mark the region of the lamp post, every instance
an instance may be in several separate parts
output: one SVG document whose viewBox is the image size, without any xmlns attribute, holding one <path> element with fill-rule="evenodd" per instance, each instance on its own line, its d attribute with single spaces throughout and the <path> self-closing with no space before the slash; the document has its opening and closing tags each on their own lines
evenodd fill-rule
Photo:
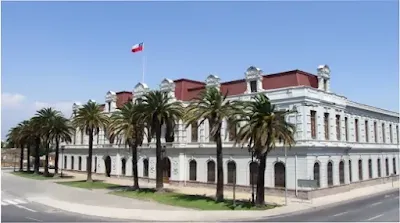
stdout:
<svg viewBox="0 0 400 223">
<path fill-rule="evenodd" d="M 61 177 L 63 177 L 63 173 L 64 163 L 64 158 L 65 160 L 64 156 L 64 152 L 65 146 L 63 146 L 65 145 L 61 146 L 62 158 L 61 174 Z"/>
<path fill-rule="evenodd" d="M 167 177 L 168 179 L 169 180 L 168 176 L 168 172 L 165 171 L 166 165 L 166 158 L 165 160 L 166 154 L 166 146 L 164 145 L 161 151 L 161 160 L 162 160 L 161 162 L 163 181 L 166 181 Z"/>
<path fill-rule="evenodd" d="M 251 175 L 250 173 L 251 181 L 251 190 L 252 188 L 251 198 L 252 200 L 251 201 L 254 206 L 255 199 L 254 192 L 254 177 L 252 169 L 252 167 L 254 160 L 254 150 L 252 149 L 250 144 L 248 144 L 248 151 L 251 156 L 251 164 L 250 169 Z"/>
<path fill-rule="evenodd" d="M 288 202 L 287 204 L 287 147 L 285 144 L 284 148 L 285 158 L 285 204 L 287 207 Z"/>
</svg>

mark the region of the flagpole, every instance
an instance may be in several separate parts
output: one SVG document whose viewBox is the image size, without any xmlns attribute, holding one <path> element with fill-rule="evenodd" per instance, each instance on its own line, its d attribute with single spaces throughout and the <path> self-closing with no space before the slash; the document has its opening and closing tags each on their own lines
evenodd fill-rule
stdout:
<svg viewBox="0 0 400 223">
<path fill-rule="evenodd" d="M 143 54 L 142 61 L 142 83 L 144 84 L 145 70 L 145 57 Z"/>
</svg>

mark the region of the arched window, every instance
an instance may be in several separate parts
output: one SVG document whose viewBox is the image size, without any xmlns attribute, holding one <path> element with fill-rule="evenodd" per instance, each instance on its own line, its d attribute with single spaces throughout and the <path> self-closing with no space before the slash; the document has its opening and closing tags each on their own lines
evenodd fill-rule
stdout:
<svg viewBox="0 0 400 223">
<path fill-rule="evenodd" d="M 216 182 L 215 181 L 215 172 L 216 166 L 214 161 L 212 160 L 211 160 L 207 162 L 207 182 L 212 183 Z"/>
<path fill-rule="evenodd" d="M 373 178 L 372 161 L 370 158 L 368 161 L 368 167 L 369 175 L 369 179 L 372 179 Z"/>
<path fill-rule="evenodd" d="M 327 174 L 328 178 L 327 180 L 328 186 L 333 186 L 333 164 L 330 160 L 327 165 Z"/>
<path fill-rule="evenodd" d="M 255 185 L 257 184 L 258 174 L 258 163 L 253 161 L 249 164 L 250 174 L 250 185 Z"/>
<path fill-rule="evenodd" d="M 121 173 L 124 177 L 126 174 L 126 159 L 124 158 L 122 158 L 121 163 L 122 164 L 121 169 Z"/>
<path fill-rule="evenodd" d="M 382 177 L 381 170 L 381 161 L 379 157 L 377 160 L 378 177 Z"/>
<path fill-rule="evenodd" d="M 274 166 L 275 180 L 275 187 L 285 187 L 285 164 L 281 162 L 277 162 Z"/>
<path fill-rule="evenodd" d="M 315 162 L 313 169 L 314 176 L 314 180 L 318 181 L 317 182 L 317 186 L 320 187 L 320 166 L 318 162 Z"/>
<path fill-rule="evenodd" d="M 149 161 L 148 159 L 144 159 L 143 162 L 143 177 L 149 177 Z"/>
<path fill-rule="evenodd" d="M 344 184 L 345 182 L 345 177 L 344 168 L 345 170 L 344 165 L 344 161 L 342 161 L 344 160 L 340 161 L 339 166 L 339 180 L 340 184 Z"/>
<path fill-rule="evenodd" d="M 352 180 L 352 163 L 350 159 L 349 161 L 349 181 L 351 184 Z"/>
<path fill-rule="evenodd" d="M 192 181 L 196 181 L 197 179 L 197 164 L 195 160 L 191 160 L 189 163 L 189 180 Z"/>
<path fill-rule="evenodd" d="M 236 183 L 236 163 L 233 161 L 229 161 L 227 165 L 228 173 L 228 177 L 227 182 L 228 184 L 232 184 Z"/>
<path fill-rule="evenodd" d="M 67 169 L 67 156 L 64 156 L 64 169 Z"/>
<path fill-rule="evenodd" d="M 71 170 L 74 170 L 74 156 L 71 156 Z"/>
<path fill-rule="evenodd" d="M 86 156 L 86 170 L 90 169 L 89 168 L 89 156 Z"/>
<path fill-rule="evenodd" d="M 96 155 L 94 162 L 94 171 L 96 174 L 97 170 L 97 157 Z"/>
<path fill-rule="evenodd" d="M 386 172 L 386 176 L 389 176 L 389 162 L 387 157 L 385 160 Z"/>
<path fill-rule="evenodd" d="M 393 161 L 393 173 L 396 174 L 397 174 L 396 163 L 396 158 L 394 157 L 392 161 Z"/>
<path fill-rule="evenodd" d="M 82 166 L 82 159 L 80 155 L 78 158 L 78 170 L 81 170 Z"/>
<path fill-rule="evenodd" d="M 361 158 L 358 162 L 358 169 L 359 181 L 363 180 L 363 172 L 362 161 Z"/>
</svg>

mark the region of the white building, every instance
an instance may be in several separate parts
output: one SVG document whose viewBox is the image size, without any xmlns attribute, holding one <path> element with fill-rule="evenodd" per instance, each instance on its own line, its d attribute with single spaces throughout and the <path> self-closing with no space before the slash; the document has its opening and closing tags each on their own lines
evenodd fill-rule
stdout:
<svg viewBox="0 0 400 223">
<path fill-rule="evenodd" d="M 375 184 L 389 179 L 392 174 L 398 175 L 399 165 L 399 113 L 386 110 L 354 102 L 343 96 L 333 93 L 330 88 L 330 68 L 324 65 L 318 67 L 316 75 L 297 70 L 265 75 L 260 69 L 251 66 L 245 73 L 245 79 L 223 82 L 215 75 L 209 75 L 204 82 L 183 79 L 175 80 L 164 79 L 160 85 L 160 90 L 170 93 L 173 98 L 187 103 L 206 87 L 217 87 L 223 92 L 229 92 L 229 100 L 249 100 L 251 96 L 263 91 L 279 109 L 294 109 L 298 112 L 287 117 L 296 127 L 296 145 L 287 151 L 287 161 L 282 147 L 268 155 L 265 186 L 268 194 L 281 194 L 285 181 L 290 195 L 319 196 L 319 194 L 331 194 L 357 186 Z M 192 185 L 213 186 L 216 180 L 216 154 L 215 143 L 210 140 L 208 122 L 199 126 L 193 125 L 188 128 L 180 121 L 174 131 L 174 142 L 163 142 L 166 157 L 165 182 Z M 119 146 L 120 138 L 110 143 L 102 131 L 95 139 L 94 146 L 93 171 L 100 174 L 120 176 L 132 176 L 130 151 L 124 146 Z M 235 147 L 230 135 L 235 133 L 223 131 L 224 180 L 228 187 L 233 184 L 235 174 L 237 189 L 249 190 L 250 186 L 251 166 L 255 167 L 256 163 L 251 164 L 251 157 L 247 149 L 239 146 Z M 72 144 L 65 145 L 64 158 L 60 158 L 60 166 L 66 169 L 85 171 L 89 137 L 76 130 Z M 138 162 L 139 178 L 155 179 L 155 139 L 149 142 L 145 138 L 145 142 L 139 150 Z M 134 100 L 149 90 L 146 84 L 138 83 L 132 92 L 108 92 L 105 97 L 104 112 L 111 113 L 130 100 Z M 298 183 L 298 179 L 312 179 L 318 182 L 318 189 L 306 188 Z M 74 111 L 81 105 L 74 103 Z M 306 191 L 313 190 L 312 195 Z M 226 130 L 226 122 L 222 127 Z M 285 167 L 287 176 L 285 179 Z"/>
</svg>

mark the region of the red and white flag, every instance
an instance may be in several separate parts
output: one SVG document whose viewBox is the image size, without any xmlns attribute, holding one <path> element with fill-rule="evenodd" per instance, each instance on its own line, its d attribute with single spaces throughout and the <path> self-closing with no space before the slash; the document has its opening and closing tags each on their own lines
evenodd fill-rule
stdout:
<svg viewBox="0 0 400 223">
<path fill-rule="evenodd" d="M 136 44 L 133 46 L 132 47 L 131 51 L 134 53 L 138 52 L 143 51 L 144 48 L 143 43 L 144 42 L 137 44 Z"/>
</svg>

